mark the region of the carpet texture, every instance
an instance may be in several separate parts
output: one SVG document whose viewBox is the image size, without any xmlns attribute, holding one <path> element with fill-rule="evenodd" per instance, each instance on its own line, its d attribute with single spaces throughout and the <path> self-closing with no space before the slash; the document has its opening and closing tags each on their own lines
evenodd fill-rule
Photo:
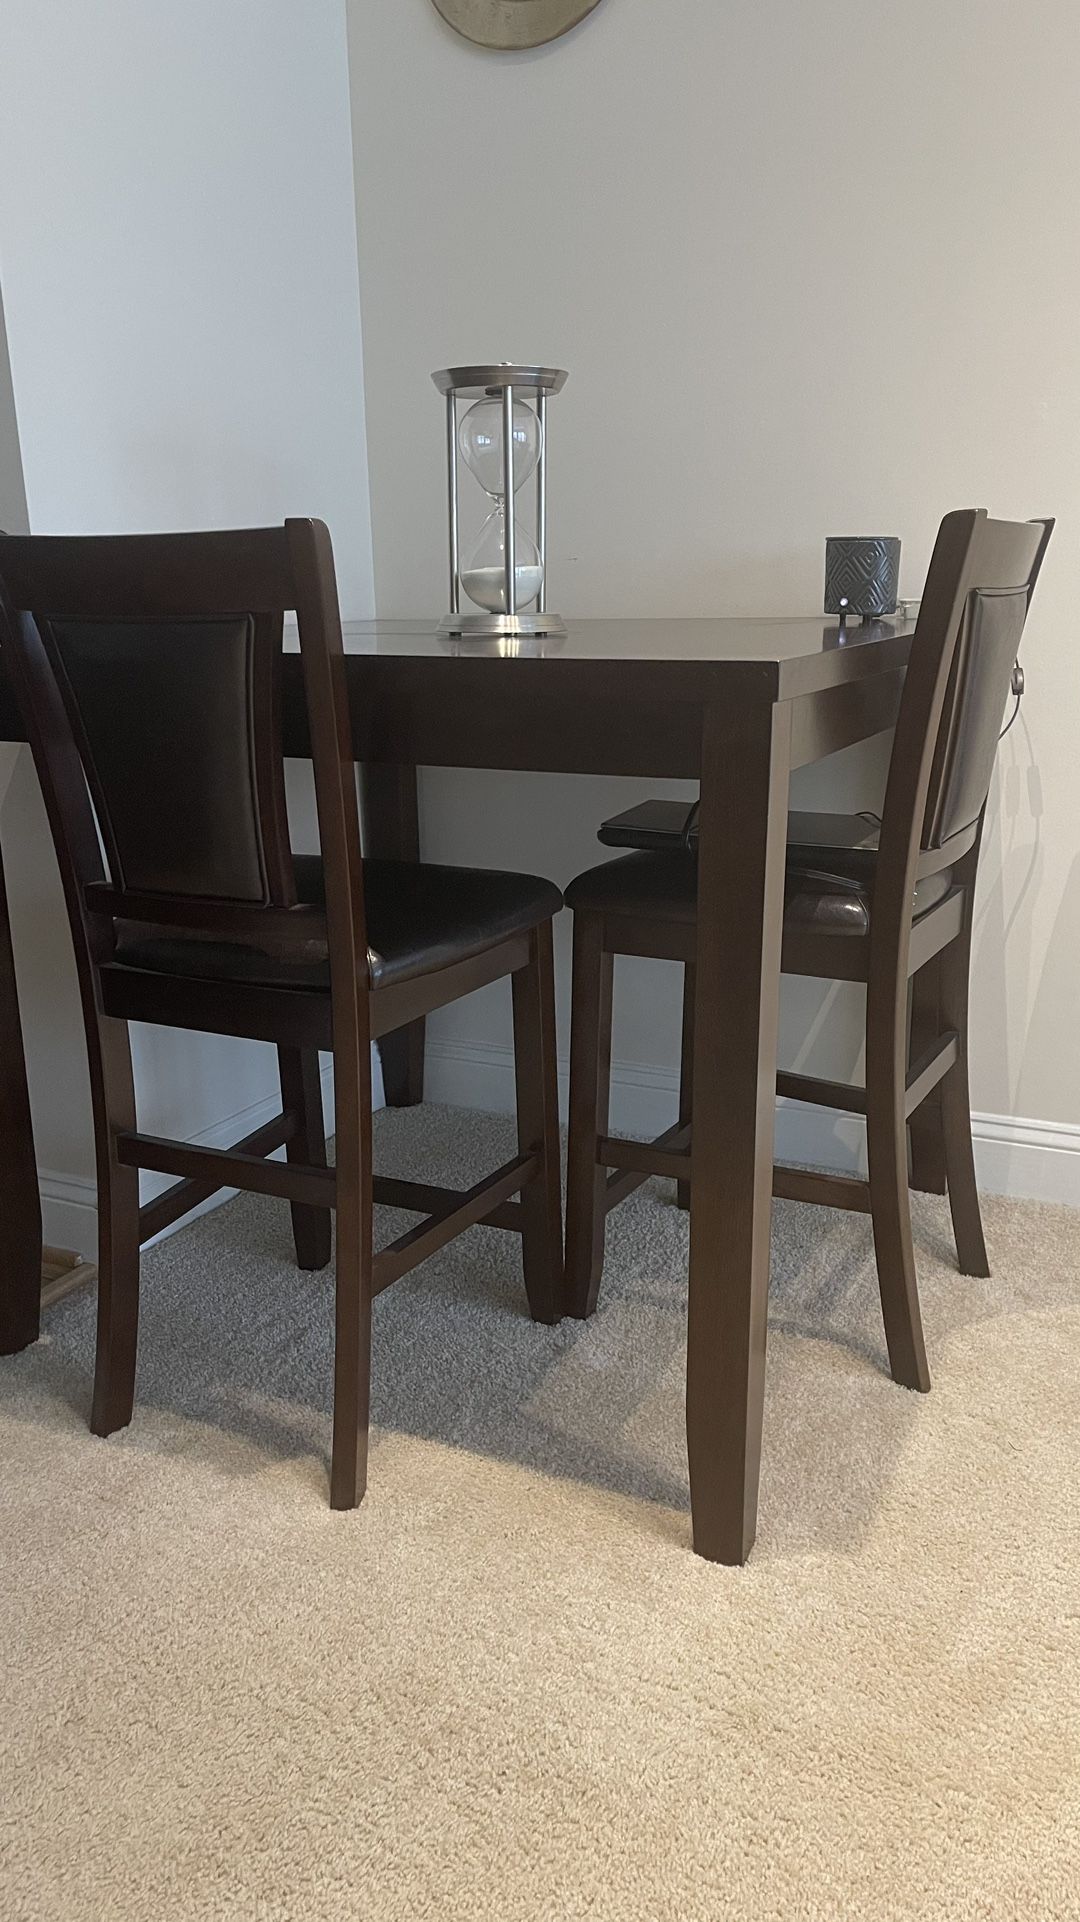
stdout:
<svg viewBox="0 0 1080 1922">
<path fill-rule="evenodd" d="M 371 1492 L 354 1516 L 327 1509 L 331 1280 L 293 1269 L 285 1206 L 241 1199 L 147 1254 L 135 1424 L 104 1444 L 86 1432 L 94 1303 L 74 1297 L 51 1313 L 43 1341 L 0 1367 L 0 1912 L 5 1922 L 550 1922 L 891 1921 L 1051 1922 L 1080 1916 L 1080 1212 L 987 1200 L 991 1281 L 956 1275 L 944 1202 L 918 1199 L 915 1232 L 935 1389 L 922 1399 L 893 1386 L 886 1374 L 867 1220 L 777 1205 L 760 1535 L 747 1569 L 717 1569 L 691 1555 L 682 1422 L 686 1221 L 657 1182 L 613 1217 L 601 1310 L 591 1323 L 539 1329 L 525 1318 L 515 1239 L 480 1228 L 377 1301 Z M 377 1118 L 382 1168 L 464 1183 L 513 1152 L 505 1120 L 426 1109 Z"/>
</svg>

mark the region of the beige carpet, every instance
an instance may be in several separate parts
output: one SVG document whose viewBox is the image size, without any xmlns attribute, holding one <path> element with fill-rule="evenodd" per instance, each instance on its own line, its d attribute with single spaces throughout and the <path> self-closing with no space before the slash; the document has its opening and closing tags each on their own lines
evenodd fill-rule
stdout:
<svg viewBox="0 0 1080 1922">
<path fill-rule="evenodd" d="M 292 1269 L 285 1208 L 242 1200 L 147 1256 L 138 1407 L 132 1429 L 104 1444 L 86 1432 L 93 1302 L 77 1297 L 55 1309 L 37 1349 L 0 1366 L 0 1914 L 5 1922 L 340 1922 L 487 1922 L 939 1919 L 1047 1922 L 1080 1914 L 1080 1213 L 988 1201 L 993 1280 L 962 1280 L 953 1269 L 944 1204 L 920 1202 L 916 1236 L 936 1388 L 920 1400 L 886 1378 L 866 1221 L 782 1205 L 777 1210 L 762 1520 L 757 1551 L 743 1572 L 707 1566 L 690 1553 L 681 1410 L 686 1225 L 657 1183 L 613 1219 L 607 1287 L 595 1321 L 541 1330 L 524 1318 L 513 1240 L 482 1229 L 378 1301 L 372 1491 L 355 1517 L 326 1508 L 330 1282 Z M 432 1110 L 379 1117 L 382 1166 L 466 1178 L 509 1154 L 504 1121 Z"/>
</svg>

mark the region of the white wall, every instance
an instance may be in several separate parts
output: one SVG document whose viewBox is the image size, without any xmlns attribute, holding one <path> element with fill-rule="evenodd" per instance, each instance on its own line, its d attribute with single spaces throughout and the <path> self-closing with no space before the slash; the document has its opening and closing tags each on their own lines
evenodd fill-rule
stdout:
<svg viewBox="0 0 1080 1922">
<path fill-rule="evenodd" d="M 183 0 L 6 0 L 0 19 L 0 267 L 30 523 L 35 531 L 111 531 L 268 523 L 306 512 L 327 519 L 334 537 L 344 615 L 371 613 L 371 560 L 345 29 L 341 0 Z M 91 1244 L 93 1156 L 74 978 L 57 881 L 28 754 L 23 753 L 3 803 L 3 824 L 48 1236 Z M 274 1088 L 272 1051 L 148 1032 L 138 1038 L 137 1077 L 147 1126 L 216 1141 L 233 1133 L 229 1118 L 259 1114 Z"/>
<path fill-rule="evenodd" d="M 10 373 L 4 312 L 0 287 L 0 530 L 7 532 L 24 532 L 27 527 L 25 492 Z M 0 812 L 17 764 L 18 750 L 9 744 L 0 744 Z"/>
<path fill-rule="evenodd" d="M 1077 600 L 1079 596 L 1080 230 L 1074 206 L 1080 169 L 1080 10 L 1069 0 L 971 0 L 818 0 L 814 6 L 762 7 L 754 0 L 609 0 L 570 36 L 530 55 L 488 54 L 454 35 L 426 1 L 348 0 L 376 587 L 380 613 L 438 613 L 445 607 L 441 414 L 428 374 L 457 360 L 519 358 L 565 365 L 572 377 L 551 410 L 551 603 L 572 614 L 814 611 L 820 604 L 825 534 L 856 530 L 900 533 L 905 591 L 918 593 L 939 516 L 958 504 L 1060 519 L 1025 645 L 1030 694 L 1003 750 L 983 869 L 975 989 L 975 1105 L 984 1115 L 982 1175 L 996 1185 L 1080 1194 L 1080 1027 L 1072 1016 L 1080 931 Z M 596 856 L 594 825 L 614 803 L 645 790 L 629 784 L 430 772 L 424 779 L 424 842 L 434 856 L 532 865 L 562 881 Z M 678 1024 L 671 971 L 627 963 L 615 1021 L 625 1121 L 669 1101 Z M 492 995 L 449 1012 L 434 1025 L 433 1086 L 480 1100 L 506 1092 L 505 1012 Z M 817 1022 L 818 990 L 786 983 L 783 1053 L 851 1071 L 851 1020 Z M 877 775 L 864 754 L 797 776 L 798 796 L 872 802 Z M 1037 1117 L 1043 1128 L 1018 1132 L 1009 1117 Z"/>
<path fill-rule="evenodd" d="M 9 532 L 25 531 L 27 525 L 25 491 L 11 380 L 2 292 L 0 287 L 0 529 Z"/>
</svg>

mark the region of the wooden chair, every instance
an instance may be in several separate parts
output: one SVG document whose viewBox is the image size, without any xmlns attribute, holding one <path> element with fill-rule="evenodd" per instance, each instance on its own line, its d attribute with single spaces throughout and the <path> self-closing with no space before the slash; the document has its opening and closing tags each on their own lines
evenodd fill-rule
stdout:
<svg viewBox="0 0 1080 1922">
<path fill-rule="evenodd" d="M 974 893 L 984 812 L 1010 675 L 1053 522 L 998 523 L 973 510 L 950 514 L 941 525 L 927 580 L 893 742 L 883 816 L 790 815 L 782 958 L 783 972 L 866 984 L 865 1087 L 850 1087 L 782 1071 L 776 1079 L 780 1095 L 864 1115 L 867 1127 L 869 1180 L 775 1167 L 774 1194 L 871 1213 L 888 1353 L 896 1381 L 925 1392 L 929 1377 L 918 1302 L 908 1195 L 908 1130 L 911 1126 L 914 1185 L 948 1194 L 961 1270 L 988 1274 L 973 1160 L 968 1079 L 968 991 Z M 567 1206 L 567 1310 L 582 1318 L 594 1310 L 602 1273 L 606 1213 L 652 1172 L 676 1176 L 684 1205 L 688 1196 L 697 865 L 693 818 L 680 803 L 652 803 L 604 825 L 600 839 L 640 849 L 579 876 L 565 893 L 575 917 Z M 607 1135 L 613 957 L 618 953 L 677 960 L 685 966 L 680 1120 L 653 1144 L 621 1142 Z"/>
<path fill-rule="evenodd" d="M 318 1269 L 331 1259 L 331 1209 L 337 1216 L 332 1506 L 356 1506 L 366 1487 L 371 1297 L 471 1225 L 483 1221 L 521 1234 L 528 1305 L 537 1321 L 560 1316 L 561 1231 L 551 926 L 562 896 L 537 877 L 362 860 L 343 648 L 330 538 L 322 523 L 294 519 L 267 530 L 104 538 L 9 537 L 0 546 L 0 647 L 15 684 L 52 824 L 72 927 L 90 1060 L 100 1228 L 97 1354 L 91 1428 L 106 1435 L 131 1420 L 135 1379 L 140 1244 L 226 1185 L 289 1199 L 299 1265 Z M 370 1062 L 371 1040 L 508 974 L 512 978 L 520 1152 L 504 1167 L 465 1192 L 372 1176 Z M 278 1048 L 283 1113 L 227 1152 L 149 1136 L 137 1128 L 128 1025 L 132 1021 L 266 1041 Z M 284 611 L 297 614 L 303 676 L 322 856 L 293 855 L 287 823 L 280 718 Z M 376 1255 L 372 1249 L 373 1198 L 427 1217 Z M 333 1051 L 338 1165 L 326 1167 L 318 1050 Z M 179 1177 L 162 1195 L 139 1208 L 139 1169 Z M 284 1145 L 286 1163 L 266 1158 Z"/>
</svg>

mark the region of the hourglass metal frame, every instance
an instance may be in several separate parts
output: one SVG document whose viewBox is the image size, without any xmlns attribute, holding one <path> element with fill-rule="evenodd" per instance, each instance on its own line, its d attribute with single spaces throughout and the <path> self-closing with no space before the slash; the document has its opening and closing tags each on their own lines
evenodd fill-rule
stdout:
<svg viewBox="0 0 1080 1922">
<path fill-rule="evenodd" d="M 561 390 L 568 376 L 565 370 L 504 364 L 453 368 L 433 373 L 433 383 L 446 400 L 446 427 L 450 612 L 441 623 L 440 632 L 461 636 L 496 637 L 566 635 L 566 626 L 560 616 L 547 612 L 546 538 L 547 534 L 546 473 L 547 399 Z M 505 610 L 497 613 L 462 611 L 463 593 L 459 548 L 458 481 L 459 441 L 458 401 L 474 402 L 501 399 L 503 435 Z M 517 564 L 515 530 L 514 439 L 513 432 L 514 408 L 518 400 L 533 404 L 539 425 L 539 453 L 536 468 L 536 544 L 541 572 L 535 612 L 523 613 L 517 608 Z"/>
</svg>

